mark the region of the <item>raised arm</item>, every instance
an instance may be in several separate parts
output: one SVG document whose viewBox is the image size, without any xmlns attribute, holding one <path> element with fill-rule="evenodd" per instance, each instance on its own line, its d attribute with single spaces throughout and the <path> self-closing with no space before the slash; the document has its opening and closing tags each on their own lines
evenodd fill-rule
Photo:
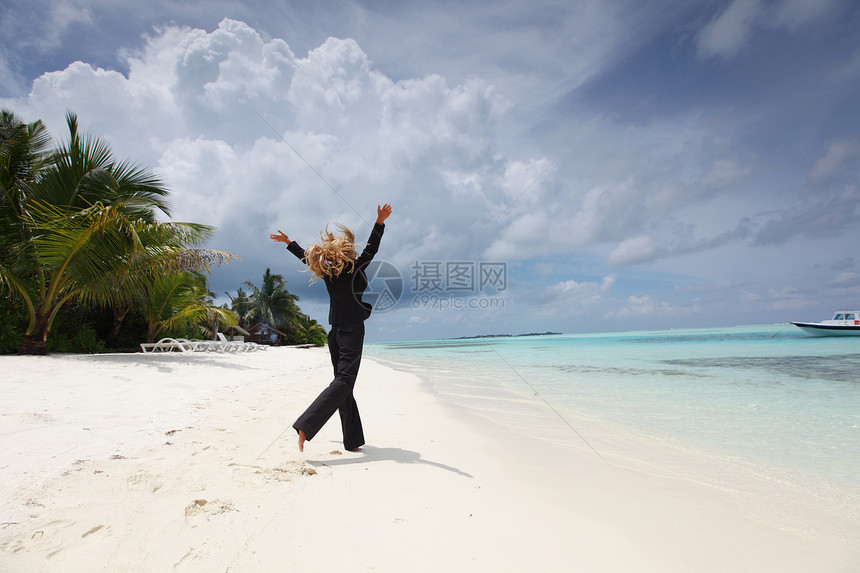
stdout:
<svg viewBox="0 0 860 573">
<path fill-rule="evenodd" d="M 303 262 L 307 263 L 304 251 L 297 242 L 290 240 L 286 234 L 279 230 L 278 233 L 269 234 L 272 241 L 284 243 L 287 245 L 287 249 Z"/>
<path fill-rule="evenodd" d="M 269 234 L 271 239 L 276 242 L 280 242 L 284 243 L 288 245 L 292 242 L 287 235 L 282 232 L 283 231 L 278 230 L 278 233 Z"/>
<path fill-rule="evenodd" d="M 374 257 L 378 251 L 384 230 L 384 221 L 391 215 L 392 211 L 390 204 L 386 204 L 377 208 L 377 218 L 366 245 L 364 249 L 356 260 L 356 265 L 360 268 L 364 268 Z"/>
<path fill-rule="evenodd" d="M 386 203 L 382 207 L 378 206 L 377 212 L 378 214 L 377 218 L 376 223 L 382 225 L 387 218 L 391 215 L 392 209 L 391 205 Z"/>
</svg>

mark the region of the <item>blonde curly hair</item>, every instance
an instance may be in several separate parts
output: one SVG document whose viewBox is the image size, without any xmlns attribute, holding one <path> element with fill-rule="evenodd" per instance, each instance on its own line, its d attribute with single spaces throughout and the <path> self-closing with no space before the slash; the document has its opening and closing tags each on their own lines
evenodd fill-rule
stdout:
<svg viewBox="0 0 860 573">
<path fill-rule="evenodd" d="M 314 281 L 323 278 L 330 278 L 340 275 L 348 266 L 348 271 L 352 272 L 357 256 L 356 245 L 353 232 L 342 224 L 336 224 L 340 234 L 336 235 L 329 231 L 327 225 L 324 232 L 320 233 L 321 243 L 313 245 L 305 251 L 305 256 L 308 269 L 315 277 Z"/>
</svg>

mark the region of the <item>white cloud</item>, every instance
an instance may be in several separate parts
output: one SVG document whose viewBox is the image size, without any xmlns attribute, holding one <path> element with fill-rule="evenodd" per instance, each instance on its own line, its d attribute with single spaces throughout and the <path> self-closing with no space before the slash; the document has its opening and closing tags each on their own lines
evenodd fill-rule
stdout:
<svg viewBox="0 0 860 573">
<path fill-rule="evenodd" d="M 548 318 L 557 318 L 597 314 L 607 303 L 611 298 L 616 280 L 615 275 L 606 275 L 599 281 L 577 281 L 573 279 L 558 282 L 548 285 L 539 291 L 528 294 L 522 302 L 530 308 L 538 307 L 540 310 L 535 311 Z"/>
<path fill-rule="evenodd" d="M 753 33 L 755 24 L 764 7 L 764 2 L 760 0 L 734 0 L 726 9 L 707 24 L 700 32 L 698 38 L 698 46 L 700 55 L 725 59 L 730 59 L 739 54 L 749 40 Z"/>
<path fill-rule="evenodd" d="M 747 306 L 752 305 L 758 305 L 763 299 L 762 295 L 758 293 L 747 291 L 742 291 L 739 296 L 739 299 L 742 304 Z"/>
<path fill-rule="evenodd" d="M 296 58 L 286 43 L 278 39 L 266 41 L 247 24 L 225 19 L 214 32 L 171 25 L 157 30 L 140 52 L 130 56 L 128 76 L 79 62 L 36 79 L 29 97 L 14 107 L 26 109 L 26 116 L 43 117 L 55 135 L 62 136 L 62 118 L 67 107 L 77 113 L 84 128 L 112 142 L 117 153 L 158 168 L 172 190 L 175 216 L 233 229 L 239 220 L 252 225 L 245 233 L 261 238 L 271 220 L 294 221 L 299 230 L 334 219 L 356 226 L 372 218 L 378 201 L 391 201 L 397 214 L 422 213 L 422 219 L 414 219 L 405 241 L 421 245 L 441 227 L 456 240 L 469 232 L 469 203 L 486 210 L 490 201 L 498 213 L 516 185 L 542 167 L 541 160 L 502 158 L 492 150 L 492 131 L 511 105 L 490 83 L 476 78 L 452 87 L 439 75 L 394 82 L 375 69 L 355 40 L 330 38 L 303 58 Z M 450 212 L 455 200 L 459 206 L 453 217 Z M 434 186 L 436 181 L 448 181 L 448 186 Z"/>
<path fill-rule="evenodd" d="M 836 283 L 856 283 L 860 282 L 860 274 L 853 272 L 844 272 L 838 274 L 834 279 Z"/>
<path fill-rule="evenodd" d="M 611 311 L 607 312 L 606 317 L 612 319 L 623 318 L 656 316 L 658 315 L 663 317 L 675 314 L 678 310 L 667 302 L 654 300 L 651 295 L 647 294 L 640 296 L 630 296 L 627 300 L 625 305 L 616 311 Z"/>
<path fill-rule="evenodd" d="M 654 238 L 649 236 L 640 236 L 625 240 L 612 251 L 609 256 L 610 263 L 615 266 L 620 266 L 650 261 L 660 256 L 661 250 Z"/>
<path fill-rule="evenodd" d="M 752 277 L 759 267 L 750 261 L 768 261 L 767 289 L 790 281 L 787 275 L 846 260 L 856 239 L 858 194 L 851 177 L 858 146 L 826 118 L 848 117 L 856 74 L 834 78 L 833 56 L 815 52 L 828 28 L 811 28 L 836 12 L 837 2 L 820 11 L 810 0 L 719 2 L 724 11 L 673 0 L 660 11 L 647 2 L 560 2 L 538 12 L 527 2 L 506 3 L 504 8 L 469 2 L 457 16 L 438 6 L 408 4 L 383 17 L 354 2 L 344 9 L 362 25 L 341 14 L 320 24 L 313 18 L 248 25 L 228 18 L 213 31 L 180 24 L 207 21 L 170 13 L 122 28 L 122 43 L 69 52 L 90 63 L 72 63 L 56 55 L 25 98 L 0 100 L 26 120 L 42 118 L 58 140 L 64 136 L 64 111 L 76 111 L 83 129 L 106 139 L 119 155 L 153 168 L 167 180 L 175 217 L 219 226 L 213 246 L 237 252 L 253 271 L 240 278 L 251 278 L 282 254 L 266 238 L 276 225 L 303 242 L 313 241 L 326 222 L 344 222 L 363 235 L 379 201 L 391 202 L 396 210 L 386 232 L 384 258 L 407 270 L 414 260 L 527 260 L 536 271 L 523 289 L 547 302 L 548 318 L 565 300 L 594 301 L 576 308 L 577 316 L 601 317 L 610 304 L 628 313 L 661 312 L 658 294 L 612 304 L 613 280 L 579 280 L 579 275 L 604 276 L 616 265 L 650 264 L 625 268 L 624 295 L 678 280 L 701 292 L 709 280 L 737 279 L 718 300 L 738 301 L 740 283 L 749 294 L 766 292 Z M 790 73 L 773 62 L 769 48 L 738 66 L 714 66 L 690 56 L 688 39 L 676 31 L 707 23 L 696 39 L 700 58 L 735 59 L 765 34 L 774 47 L 811 49 Z M 105 11 L 92 10 L 95 21 L 75 20 L 77 28 L 104 25 Z M 623 110 L 614 97 L 634 85 L 636 96 Z M 818 158 L 807 179 L 795 157 Z M 655 71 L 639 79 L 630 64 Z M 809 113 L 797 115 L 797 101 L 807 101 Z M 586 94 L 597 83 L 606 99 Z M 144 28 L 153 31 L 142 39 L 129 36 Z M 136 13 L 159 10 L 128 5 Z M 636 290 L 646 272 L 649 286 Z M 850 60 L 854 46 L 839 51 Z"/>
<path fill-rule="evenodd" d="M 498 238 L 483 253 L 488 260 L 511 260 L 524 259 L 559 252 L 558 240 L 552 237 L 552 225 L 551 216 L 545 211 L 539 209 L 520 214 L 499 233 L 497 233 Z"/>
<path fill-rule="evenodd" d="M 515 202 L 532 203 L 538 202 L 541 196 L 541 188 L 540 181 L 543 177 L 552 167 L 550 161 L 544 157 L 526 162 L 514 160 L 508 163 L 505 170 L 502 186 L 507 196 L 509 206 Z"/>
<path fill-rule="evenodd" d="M 57 115 L 57 111 L 70 104 L 74 105 L 79 115 L 97 117 L 101 115 L 113 118 L 129 114 L 126 107 L 130 104 L 134 108 L 140 94 L 134 91 L 136 85 L 128 82 L 125 76 L 118 72 L 95 67 L 83 62 L 78 61 L 70 64 L 65 70 L 46 73 L 35 81 L 27 101 L 28 105 L 34 110 L 53 112 L 52 116 Z"/>
<path fill-rule="evenodd" d="M 617 277 L 614 275 L 608 275 L 603 278 L 601 285 L 601 291 L 606 293 L 610 292 L 617 280 Z"/>
<path fill-rule="evenodd" d="M 783 0 L 776 3 L 774 7 L 774 14 L 773 18 L 776 25 L 792 31 L 802 26 L 815 21 L 833 12 L 840 5 L 840 0 Z"/>
<path fill-rule="evenodd" d="M 754 36 L 762 30 L 769 29 L 778 29 L 793 33 L 802 28 L 838 13 L 845 0 L 780 0 L 776 2 L 767 2 L 763 0 L 733 0 L 731 4 L 701 29 L 697 37 L 697 45 L 700 56 L 729 60 L 739 55 L 746 47 Z"/>
<path fill-rule="evenodd" d="M 730 186 L 747 176 L 750 168 L 728 158 L 711 160 L 705 173 L 688 178 L 700 188 L 663 174 L 707 151 L 700 147 L 712 125 L 695 115 L 633 128 L 604 123 L 555 165 L 546 158 L 499 152 L 496 131 L 514 104 L 490 82 L 474 77 L 452 86 L 441 74 L 395 81 L 378 71 L 355 40 L 331 38 L 298 59 L 283 39 L 264 40 L 250 25 L 227 19 L 211 32 L 187 27 L 168 26 L 157 29 L 140 50 L 128 57 L 129 76 L 79 63 L 39 77 L 24 105 L 31 117 L 43 117 L 56 135 L 67 106 L 77 112 L 85 129 L 104 136 L 121 155 L 158 168 L 174 189 L 174 213 L 231 230 L 250 223 L 243 235 L 264 236 L 267 221 L 298 219 L 298 230 L 333 219 L 357 226 L 371 218 L 377 201 L 395 202 L 397 215 L 409 218 L 400 238 L 404 250 L 426 257 L 450 256 L 456 249 L 500 261 L 568 253 L 597 241 L 617 244 L 609 260 L 619 265 L 648 261 L 671 252 L 659 245 L 681 244 L 688 238 L 654 235 L 654 225 L 671 234 L 674 212 L 709 196 L 703 189 Z M 592 157 L 578 153 L 594 145 L 602 154 Z"/>
<path fill-rule="evenodd" d="M 592 282 L 578 282 L 574 280 L 570 280 L 557 283 L 547 288 L 548 292 L 566 296 L 579 293 L 585 293 L 590 297 L 610 291 L 616 280 L 615 275 L 607 275 L 600 283 Z"/>
<path fill-rule="evenodd" d="M 431 319 L 427 316 L 414 316 L 414 315 L 408 318 L 407 327 L 412 327 L 428 323 Z"/>
<path fill-rule="evenodd" d="M 845 140 L 833 142 L 829 145 L 826 153 L 816 161 L 812 171 L 812 178 L 819 181 L 834 175 L 837 171 L 845 162 L 855 158 L 860 157 L 860 144 L 856 141 L 850 141 Z"/>
</svg>

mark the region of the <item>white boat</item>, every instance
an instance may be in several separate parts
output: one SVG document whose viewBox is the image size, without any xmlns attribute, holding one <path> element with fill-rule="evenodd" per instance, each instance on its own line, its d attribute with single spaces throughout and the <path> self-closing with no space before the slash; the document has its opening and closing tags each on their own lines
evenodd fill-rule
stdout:
<svg viewBox="0 0 860 573">
<path fill-rule="evenodd" d="M 819 322 L 810 323 L 806 322 L 791 322 L 800 328 L 805 332 L 814 336 L 860 336 L 860 310 L 837 310 L 832 319 Z"/>
</svg>

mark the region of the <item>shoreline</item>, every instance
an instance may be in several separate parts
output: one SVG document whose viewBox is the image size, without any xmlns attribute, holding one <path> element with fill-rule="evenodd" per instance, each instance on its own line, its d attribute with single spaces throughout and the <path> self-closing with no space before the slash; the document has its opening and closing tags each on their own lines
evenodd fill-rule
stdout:
<svg viewBox="0 0 860 573">
<path fill-rule="evenodd" d="M 611 571 L 854 571 L 860 559 L 857 530 L 830 542 L 793 533 L 746 515 L 742 501 L 700 484 L 604 462 L 591 452 L 532 438 L 442 399 L 419 377 L 365 357 L 356 390 L 369 443 L 358 453 L 343 452 L 336 415 L 300 455 L 290 423 L 331 379 L 328 352 L 324 349 L 272 349 L 265 353 L 189 356 L 96 355 L 92 356 L 0 357 L 8 377 L 0 385 L 6 399 L 0 409 L 4 506 L 0 536 L 0 562 L 4 571 L 259 571 L 339 568 L 350 571 L 440 570 L 517 571 L 525 569 Z"/>
<path fill-rule="evenodd" d="M 689 483 L 719 496 L 721 503 L 732 504 L 740 516 L 765 523 L 791 534 L 826 544 L 835 539 L 860 545 L 860 493 L 850 485 L 759 460 L 748 459 L 643 433 L 636 428 L 618 426 L 585 414 L 546 403 L 543 398 L 501 386 L 492 390 L 498 394 L 491 397 L 506 404 L 506 408 L 478 405 L 473 386 L 465 395 L 452 390 L 444 372 L 416 372 L 407 361 L 373 357 L 388 367 L 419 377 L 427 390 L 449 407 L 486 421 L 492 426 L 506 426 L 524 438 L 541 440 L 572 455 L 585 459 L 592 456 L 611 467 L 677 483 Z M 434 374 L 443 377 L 439 385 L 431 378 Z"/>
</svg>

